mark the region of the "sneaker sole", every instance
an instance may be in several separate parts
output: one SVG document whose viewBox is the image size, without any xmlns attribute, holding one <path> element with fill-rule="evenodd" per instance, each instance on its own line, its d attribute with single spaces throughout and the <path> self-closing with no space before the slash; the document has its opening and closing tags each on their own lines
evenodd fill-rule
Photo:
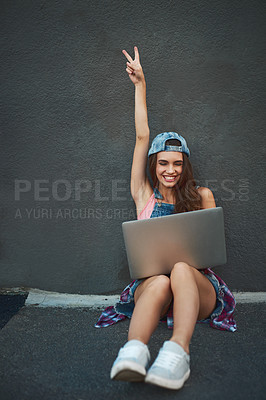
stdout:
<svg viewBox="0 0 266 400">
<path fill-rule="evenodd" d="M 146 369 L 142 366 L 137 363 L 129 361 L 122 361 L 124 362 L 120 362 L 112 368 L 110 375 L 111 379 L 118 380 L 134 382 L 137 382 L 144 381 L 146 374 Z"/>
<path fill-rule="evenodd" d="M 161 376 L 153 375 L 148 373 L 148 374 L 145 379 L 145 382 L 166 388 L 174 390 L 178 390 L 178 389 L 182 388 L 186 380 L 189 378 L 190 374 L 190 370 L 189 369 L 182 379 L 178 380 L 172 380 L 160 377 Z"/>
</svg>

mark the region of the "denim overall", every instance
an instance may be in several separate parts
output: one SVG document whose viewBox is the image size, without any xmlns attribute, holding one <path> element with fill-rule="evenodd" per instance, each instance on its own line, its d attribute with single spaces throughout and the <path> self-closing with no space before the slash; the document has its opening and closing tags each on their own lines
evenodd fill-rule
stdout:
<svg viewBox="0 0 266 400">
<path fill-rule="evenodd" d="M 174 205 L 172 204 L 165 203 L 161 202 L 161 203 L 156 202 L 150 218 L 159 217 L 167 215 L 170 215 L 174 213 Z M 158 199 L 162 200 L 163 198 L 163 197 L 157 188 L 154 188 L 154 190 L 155 198 Z"/>
</svg>

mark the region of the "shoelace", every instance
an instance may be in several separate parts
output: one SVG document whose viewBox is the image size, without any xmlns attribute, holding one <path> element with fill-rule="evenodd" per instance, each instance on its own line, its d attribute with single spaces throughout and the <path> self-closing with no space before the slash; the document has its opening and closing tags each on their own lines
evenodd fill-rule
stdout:
<svg viewBox="0 0 266 400">
<path fill-rule="evenodd" d="M 168 351 L 164 351 L 166 350 L 162 351 L 161 351 L 158 356 L 153 365 L 157 367 L 170 369 L 171 371 L 175 368 L 177 364 L 183 357 L 184 356 Z"/>
</svg>

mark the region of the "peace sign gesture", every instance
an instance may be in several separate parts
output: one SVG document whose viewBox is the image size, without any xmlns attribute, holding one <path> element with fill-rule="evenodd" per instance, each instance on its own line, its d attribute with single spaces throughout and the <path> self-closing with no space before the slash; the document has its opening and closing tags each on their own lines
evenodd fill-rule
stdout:
<svg viewBox="0 0 266 400">
<path fill-rule="evenodd" d="M 128 54 L 126 50 L 122 50 L 123 55 L 124 54 L 128 61 L 126 64 L 126 70 L 129 76 L 129 77 L 133 83 L 135 85 L 143 81 L 144 81 L 144 76 L 142 68 L 140 62 L 139 54 L 137 46 L 134 46 L 135 55 L 135 59 L 133 61 L 132 57 Z"/>
</svg>

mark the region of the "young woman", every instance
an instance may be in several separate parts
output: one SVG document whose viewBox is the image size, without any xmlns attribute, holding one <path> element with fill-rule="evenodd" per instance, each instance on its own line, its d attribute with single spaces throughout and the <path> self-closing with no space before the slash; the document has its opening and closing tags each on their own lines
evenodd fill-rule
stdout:
<svg viewBox="0 0 266 400">
<path fill-rule="evenodd" d="M 212 327 L 224 330 L 235 331 L 236 325 L 233 316 L 235 305 L 234 297 L 224 282 L 209 269 L 198 270 L 183 262 L 179 262 L 174 265 L 170 275 L 162 275 L 133 281 L 122 292 L 120 300 L 115 307 L 109 307 L 103 312 L 95 327 L 102 327 L 110 325 L 128 317 L 131 318 L 127 342 L 120 350 L 111 370 L 111 379 L 133 381 L 143 381 L 171 389 L 180 389 L 190 374 L 189 344 L 197 321 L 209 322 Z M 185 138 L 174 132 L 165 132 L 156 136 L 149 150 L 149 131 L 146 101 L 146 85 L 137 47 L 134 47 L 135 55 L 134 61 L 125 50 L 122 51 L 127 59 L 126 70 L 135 87 L 135 116 L 136 138 L 131 174 L 131 194 L 135 202 L 138 219 L 158 217 L 175 213 L 216 207 L 212 192 L 208 188 L 196 186 L 189 157 L 190 153 Z M 146 373 L 150 358 L 147 345 L 160 319 L 166 318 L 168 327 L 173 329 L 172 337 L 164 343 L 155 361 Z M 149 166 L 153 185 L 152 187 L 146 173 L 147 157 L 149 161 Z"/>
</svg>

